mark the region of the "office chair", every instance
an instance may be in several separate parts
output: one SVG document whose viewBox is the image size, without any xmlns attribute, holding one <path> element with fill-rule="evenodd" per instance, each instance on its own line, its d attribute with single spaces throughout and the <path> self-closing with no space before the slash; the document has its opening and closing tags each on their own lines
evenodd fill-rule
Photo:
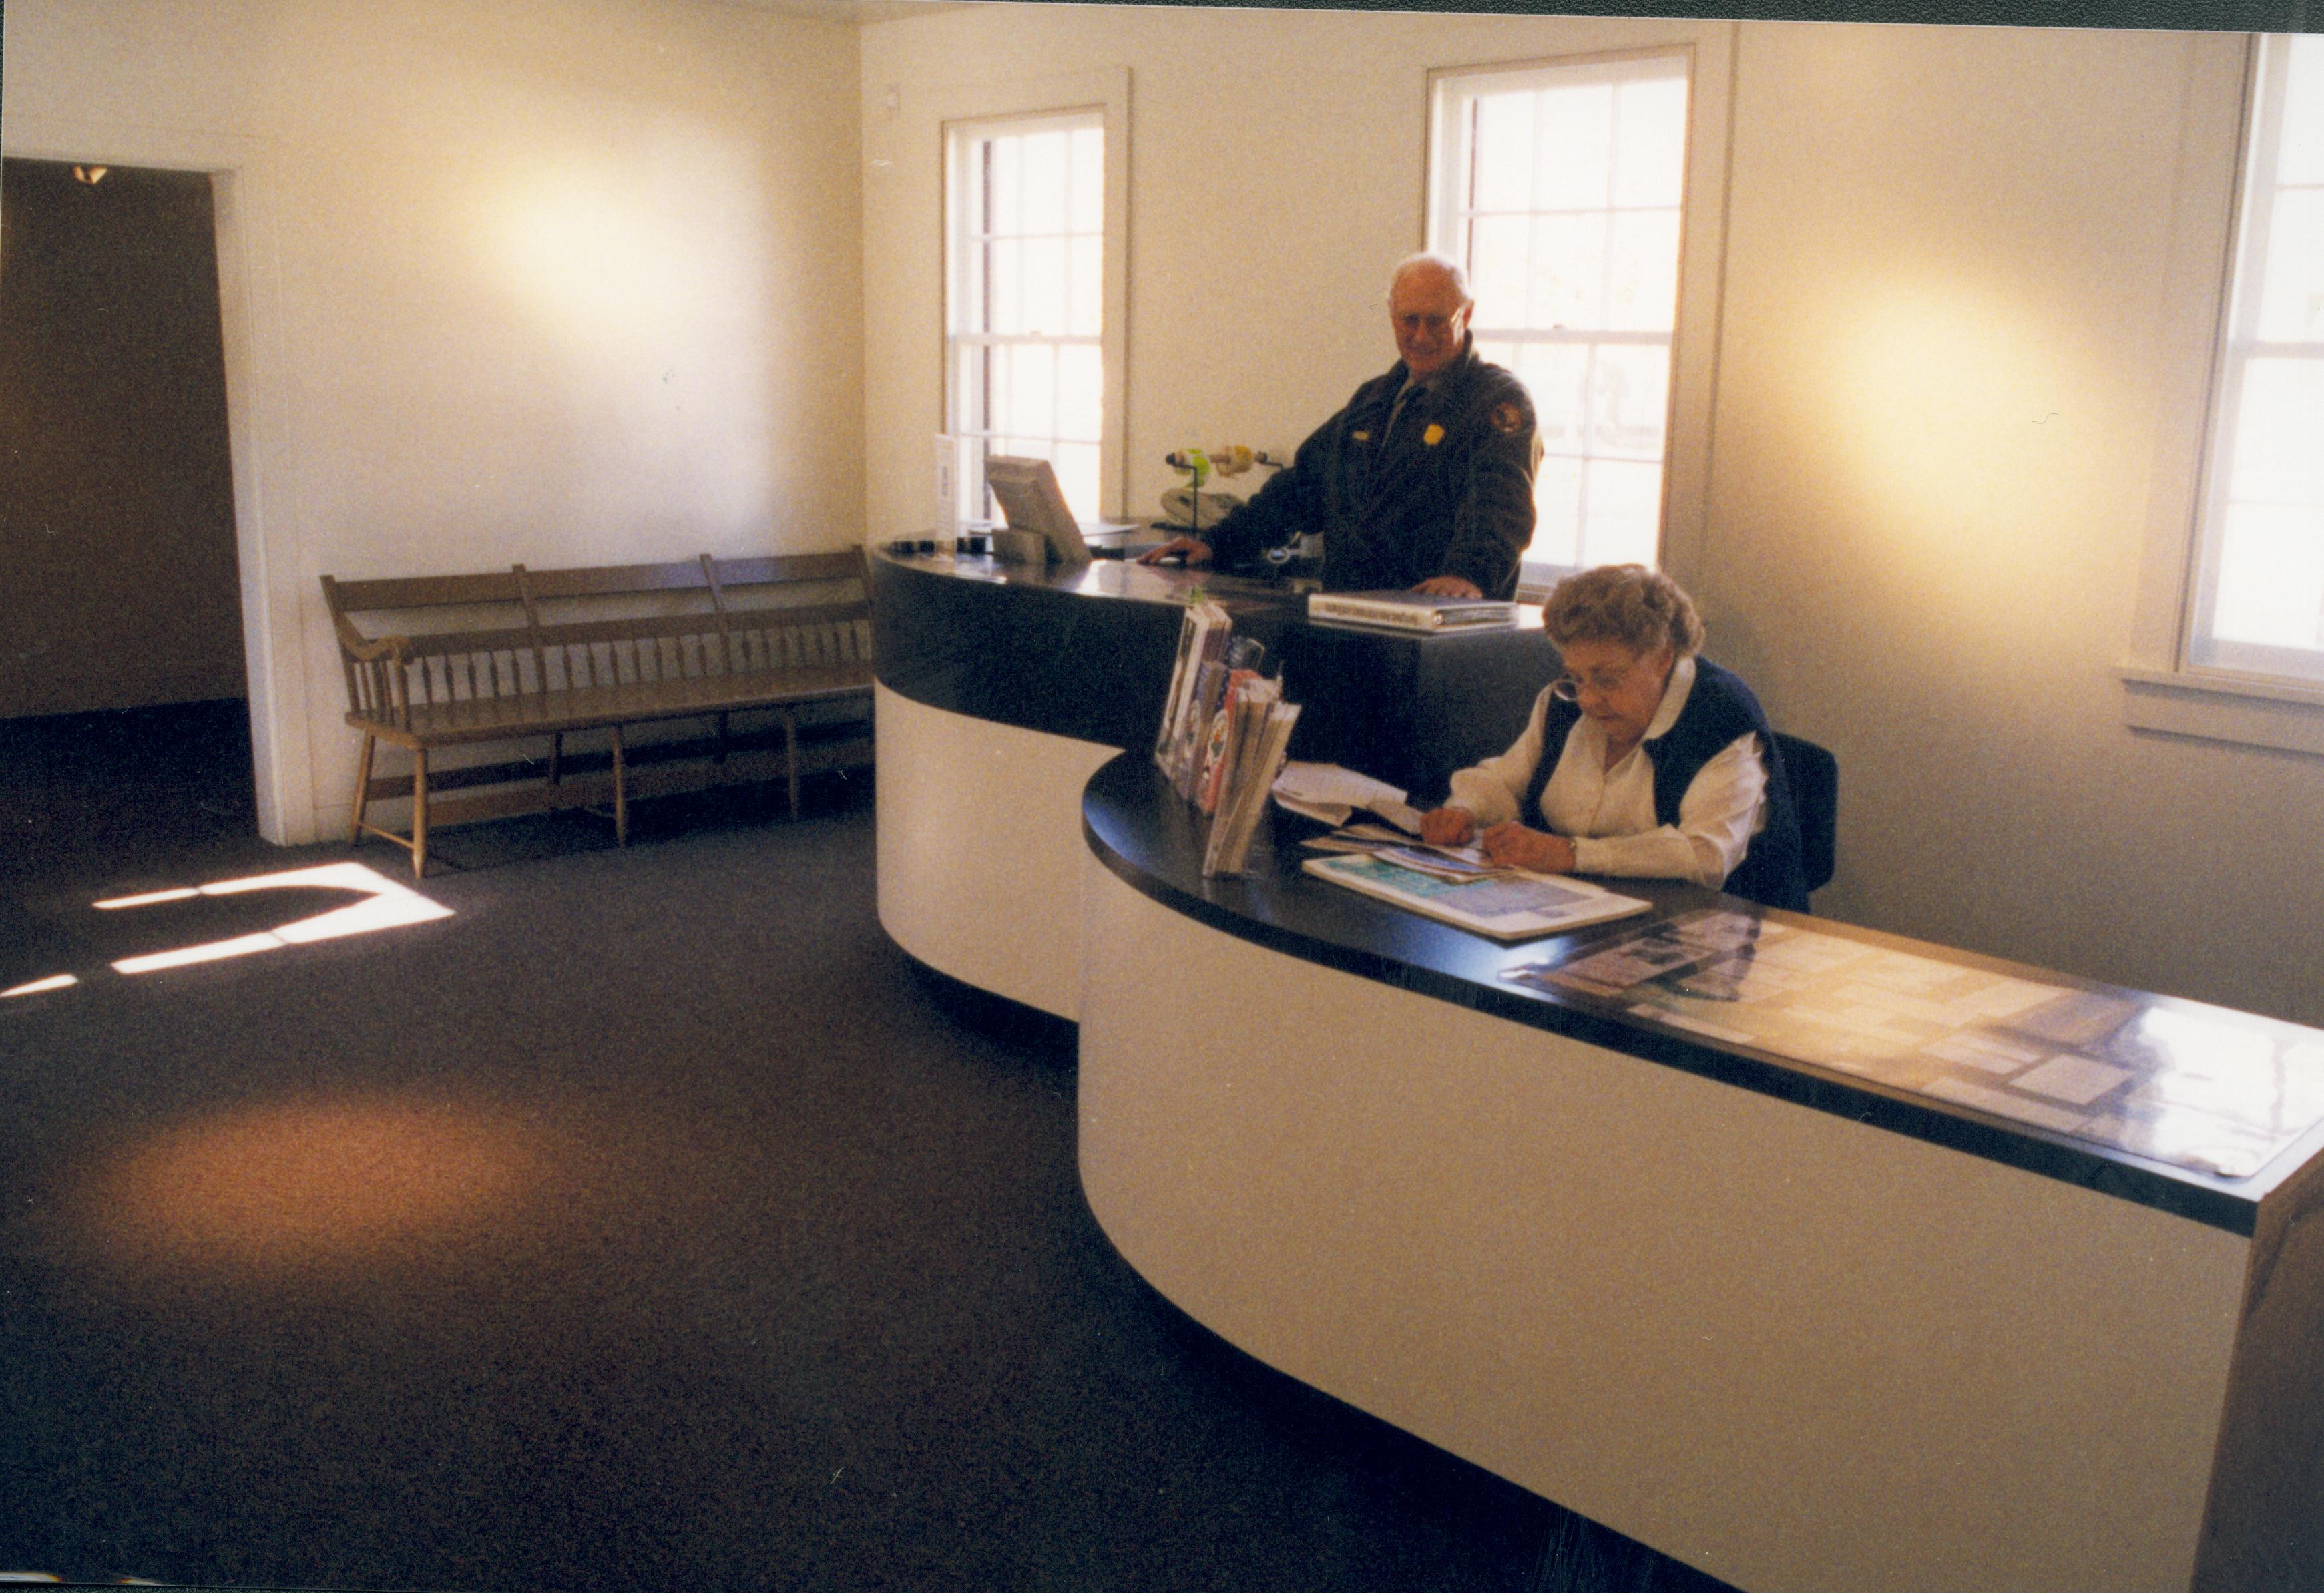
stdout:
<svg viewBox="0 0 2324 1593">
<path fill-rule="evenodd" d="M 1812 892 L 1829 883 L 1835 870 L 1838 768 L 1835 755 L 1818 744 L 1778 731 L 1774 736 L 1789 780 L 1801 831 L 1803 871 L 1807 889 Z"/>
</svg>

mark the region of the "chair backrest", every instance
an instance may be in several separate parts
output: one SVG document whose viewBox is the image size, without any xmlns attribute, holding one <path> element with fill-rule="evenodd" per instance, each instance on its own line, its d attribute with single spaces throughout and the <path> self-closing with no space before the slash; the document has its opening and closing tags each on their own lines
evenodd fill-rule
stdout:
<svg viewBox="0 0 2324 1593">
<path fill-rule="evenodd" d="M 1803 869 L 1806 889 L 1812 892 L 1829 883 L 1835 870 L 1838 768 L 1835 755 L 1818 744 L 1778 731 L 1774 734 L 1789 780 L 1801 832 Z"/>
</svg>

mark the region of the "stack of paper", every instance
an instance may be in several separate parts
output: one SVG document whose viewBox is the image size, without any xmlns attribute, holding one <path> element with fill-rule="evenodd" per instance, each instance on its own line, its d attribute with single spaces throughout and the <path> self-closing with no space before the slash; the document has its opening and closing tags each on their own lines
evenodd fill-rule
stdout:
<svg viewBox="0 0 2324 1593">
<path fill-rule="evenodd" d="M 1308 616 L 1314 620 L 1434 633 L 1451 631 L 1509 628 L 1517 624 L 1517 605 L 1510 600 L 1447 597 L 1406 591 L 1310 593 L 1307 603 Z"/>
<path fill-rule="evenodd" d="M 1252 638 L 1231 638 L 1231 620 L 1221 604 L 1207 602 L 1189 606 L 1182 623 L 1178 652 L 1153 753 L 1156 765 L 1176 791 L 1210 817 L 1203 869 L 1205 877 L 1244 873 L 1258 826 L 1298 716 L 1298 708 L 1281 700 L 1280 682 L 1258 672 L 1264 648 Z"/>
<path fill-rule="evenodd" d="M 1207 666 L 1212 672 L 1210 682 L 1222 693 L 1226 677 L 1223 668 L 1232 621 L 1222 605 L 1213 601 L 1190 605 L 1183 618 L 1177 654 L 1155 747 L 1155 763 L 1182 795 L 1189 795 L 1199 769 L 1203 739 L 1209 727 L 1210 716 L 1204 713 L 1202 694 Z"/>
<path fill-rule="evenodd" d="M 1213 780 L 1205 784 L 1213 815 L 1202 869 L 1205 878 L 1244 873 L 1256 832 L 1300 711 L 1296 705 L 1281 701 L 1279 683 L 1254 676 L 1234 693 L 1221 717 L 1225 721 L 1221 761 Z"/>
<path fill-rule="evenodd" d="M 1356 810 L 1369 810 L 1412 834 L 1419 831 L 1419 814 L 1406 803 L 1406 791 L 1342 766 L 1301 761 L 1287 762 L 1273 787 L 1277 802 L 1293 812 L 1334 826 L 1345 825 Z"/>
</svg>

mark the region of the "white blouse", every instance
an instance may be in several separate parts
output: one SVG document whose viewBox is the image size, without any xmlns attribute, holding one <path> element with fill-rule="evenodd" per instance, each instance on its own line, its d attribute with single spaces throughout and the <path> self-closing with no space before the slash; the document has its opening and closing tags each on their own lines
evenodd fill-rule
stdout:
<svg viewBox="0 0 2324 1593">
<path fill-rule="evenodd" d="M 1540 815 L 1551 832 L 1574 839 L 1577 873 L 1599 875 L 1682 879 L 1717 889 L 1741 861 L 1752 838 L 1765 824 L 1766 769 L 1757 736 L 1748 732 L 1711 758 L 1683 795 L 1676 825 L 1663 825 L 1655 814 L 1650 742 L 1667 732 L 1683 708 L 1697 675 L 1692 656 L 1678 659 L 1659 705 L 1639 745 L 1607 768 L 1605 732 L 1586 715 L 1574 723 L 1542 796 Z M 1550 693 L 1538 695 L 1524 732 L 1506 753 L 1453 775 L 1450 804 L 1469 810 L 1480 829 L 1515 818 L 1539 760 Z"/>
</svg>

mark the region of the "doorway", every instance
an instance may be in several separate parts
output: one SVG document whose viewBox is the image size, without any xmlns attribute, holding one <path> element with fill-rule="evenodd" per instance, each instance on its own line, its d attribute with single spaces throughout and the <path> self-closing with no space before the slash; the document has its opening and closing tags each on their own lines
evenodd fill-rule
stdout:
<svg viewBox="0 0 2324 1593">
<path fill-rule="evenodd" d="M 193 772 L 206 811 L 247 829 L 255 819 L 213 192 L 208 173 L 11 159 L 0 162 L 0 725 L 17 754 L 42 745 L 69 750 L 73 785 L 162 806 L 184 799 Z M 56 797 L 51 782 L 14 757 L 15 796 Z M 119 748 L 119 770 L 81 768 L 103 747 Z M 72 803 L 36 803 L 69 824 Z"/>
</svg>

